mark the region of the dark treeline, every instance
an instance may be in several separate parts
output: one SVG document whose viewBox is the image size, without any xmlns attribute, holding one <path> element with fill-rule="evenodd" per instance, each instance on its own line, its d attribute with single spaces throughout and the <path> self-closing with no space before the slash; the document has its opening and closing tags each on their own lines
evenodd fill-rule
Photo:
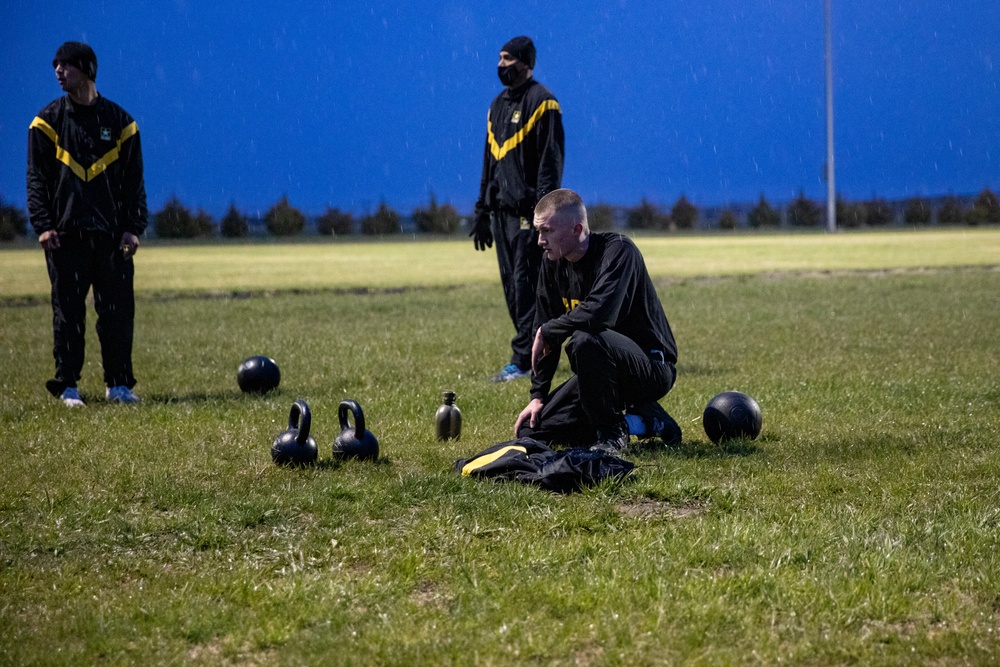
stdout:
<svg viewBox="0 0 1000 667">
<path fill-rule="evenodd" d="M 383 201 L 373 213 L 357 217 L 353 213 L 329 207 L 320 215 L 310 218 L 283 196 L 263 215 L 250 216 L 231 203 L 225 215 L 217 220 L 202 209 L 193 211 L 172 195 L 160 210 L 152 213 L 150 233 L 161 238 L 190 238 L 266 236 L 291 237 L 306 234 L 326 236 L 382 236 L 403 233 L 449 235 L 464 232 L 469 216 L 462 216 L 451 204 L 439 204 L 432 193 L 428 205 L 414 209 L 406 218 Z M 699 208 L 682 194 L 668 210 L 644 199 L 637 206 L 629 207 L 598 203 L 588 205 L 590 226 L 596 230 L 624 229 L 629 230 L 672 231 L 802 228 L 825 228 L 826 208 L 824 203 L 811 200 L 801 193 L 794 199 L 779 205 L 770 203 L 763 194 L 753 203 Z M 985 187 L 978 195 L 919 197 L 891 201 L 877 198 L 866 201 L 849 201 L 838 198 L 836 205 L 836 224 L 839 229 L 934 225 L 980 225 L 1000 223 L 1000 203 L 996 194 Z M 11 241 L 28 233 L 28 218 L 24 211 L 0 199 L 0 241 Z"/>
</svg>

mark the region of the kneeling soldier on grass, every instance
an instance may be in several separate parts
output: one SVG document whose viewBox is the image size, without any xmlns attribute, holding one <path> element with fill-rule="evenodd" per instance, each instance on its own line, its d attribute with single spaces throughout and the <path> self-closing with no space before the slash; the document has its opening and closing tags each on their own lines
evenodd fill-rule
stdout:
<svg viewBox="0 0 1000 667">
<path fill-rule="evenodd" d="M 532 371 L 531 401 L 520 413 L 514 426 L 515 435 L 550 443 L 585 447 L 614 454 L 626 449 L 631 434 L 641 438 L 657 437 L 669 445 L 681 442 L 681 428 L 657 402 L 672 389 L 676 376 L 677 348 L 667 319 L 639 249 L 622 233 L 590 232 L 585 205 L 575 192 L 562 188 L 545 195 L 534 209 L 534 223 L 544 255 L 539 277 L 531 357 Z M 574 375 L 550 392 L 551 383 L 564 345 Z"/>
</svg>

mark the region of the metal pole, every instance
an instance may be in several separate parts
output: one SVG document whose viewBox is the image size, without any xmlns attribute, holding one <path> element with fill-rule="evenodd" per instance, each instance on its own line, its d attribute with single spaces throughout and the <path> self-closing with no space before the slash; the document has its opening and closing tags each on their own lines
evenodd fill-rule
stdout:
<svg viewBox="0 0 1000 667">
<path fill-rule="evenodd" d="M 827 185 L 827 232 L 836 232 L 836 198 L 835 175 L 834 144 L 832 64 L 831 27 L 831 0 L 825 0 L 825 51 L 826 85 L 827 151 L 826 175 Z"/>
</svg>

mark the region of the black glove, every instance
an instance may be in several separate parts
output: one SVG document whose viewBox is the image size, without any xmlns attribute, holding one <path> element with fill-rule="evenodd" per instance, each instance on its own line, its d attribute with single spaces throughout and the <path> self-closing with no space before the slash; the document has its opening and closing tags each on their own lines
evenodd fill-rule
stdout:
<svg viewBox="0 0 1000 667">
<path fill-rule="evenodd" d="M 474 248 L 479 251 L 484 251 L 493 244 L 493 235 L 491 229 L 491 222 L 489 213 L 482 212 L 477 214 L 473 228 L 470 234 L 474 239 Z"/>
</svg>

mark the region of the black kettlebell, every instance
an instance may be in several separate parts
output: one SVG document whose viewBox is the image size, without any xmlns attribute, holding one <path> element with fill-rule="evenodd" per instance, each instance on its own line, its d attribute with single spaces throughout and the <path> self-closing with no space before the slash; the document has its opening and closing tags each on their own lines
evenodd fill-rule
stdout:
<svg viewBox="0 0 1000 667">
<path fill-rule="evenodd" d="M 374 460 L 378 458 L 379 451 L 378 440 L 370 431 L 366 430 L 364 415 L 360 406 L 355 400 L 347 399 L 340 403 L 338 413 L 341 428 L 341 432 L 335 439 L 333 446 L 333 458 L 338 459 L 348 459 L 355 458 L 365 460 Z M 349 425 L 349 413 L 353 413 L 355 425 L 352 429 Z"/>
<path fill-rule="evenodd" d="M 275 464 L 282 465 L 303 466 L 315 463 L 318 456 L 318 448 L 316 442 L 309 434 L 311 420 L 309 408 L 305 401 L 300 400 L 293 402 L 289 415 L 289 428 L 277 436 L 272 444 L 271 451 L 272 458 Z"/>
</svg>

